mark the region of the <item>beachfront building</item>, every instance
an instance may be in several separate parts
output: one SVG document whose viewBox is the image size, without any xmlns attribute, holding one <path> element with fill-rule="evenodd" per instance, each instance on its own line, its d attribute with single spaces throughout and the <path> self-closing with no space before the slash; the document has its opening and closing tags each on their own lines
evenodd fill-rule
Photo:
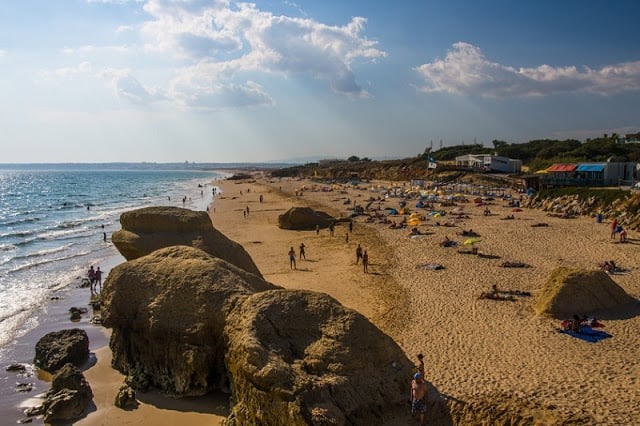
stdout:
<svg viewBox="0 0 640 426">
<path fill-rule="evenodd" d="M 512 159 L 495 155 L 487 154 L 468 154 L 466 155 L 455 157 L 455 163 L 457 168 L 466 169 L 470 169 L 489 172 L 494 172 L 516 174 L 521 172 L 522 165 L 522 161 L 517 159 Z"/>
<path fill-rule="evenodd" d="M 638 163 L 632 162 L 600 162 L 598 163 L 561 163 L 555 164 L 543 171 L 539 173 L 544 186 L 548 187 L 565 186 L 608 186 L 631 185 L 638 180 L 638 171 L 637 167 Z"/>
</svg>

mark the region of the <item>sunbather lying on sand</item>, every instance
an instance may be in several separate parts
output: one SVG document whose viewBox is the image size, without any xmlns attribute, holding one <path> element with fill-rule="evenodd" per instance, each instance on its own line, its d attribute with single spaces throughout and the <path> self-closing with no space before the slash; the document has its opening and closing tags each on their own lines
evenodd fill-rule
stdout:
<svg viewBox="0 0 640 426">
<path fill-rule="evenodd" d="M 527 268 L 532 266 L 522 262 L 507 261 L 500 263 L 499 267 L 512 268 Z"/>
<path fill-rule="evenodd" d="M 471 229 L 467 230 L 469 231 L 465 230 L 462 231 L 458 234 L 462 236 L 475 237 L 479 237 L 480 235 L 476 232 Z"/>
</svg>

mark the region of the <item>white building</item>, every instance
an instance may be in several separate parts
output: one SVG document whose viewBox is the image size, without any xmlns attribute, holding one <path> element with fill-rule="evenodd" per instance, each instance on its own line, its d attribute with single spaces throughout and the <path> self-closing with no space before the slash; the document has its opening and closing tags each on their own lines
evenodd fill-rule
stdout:
<svg viewBox="0 0 640 426">
<path fill-rule="evenodd" d="M 460 156 L 455 158 L 456 166 L 460 168 L 468 168 L 486 171 L 515 174 L 521 172 L 522 164 L 521 160 L 508 158 L 489 154 L 467 154 L 469 155 Z"/>
</svg>

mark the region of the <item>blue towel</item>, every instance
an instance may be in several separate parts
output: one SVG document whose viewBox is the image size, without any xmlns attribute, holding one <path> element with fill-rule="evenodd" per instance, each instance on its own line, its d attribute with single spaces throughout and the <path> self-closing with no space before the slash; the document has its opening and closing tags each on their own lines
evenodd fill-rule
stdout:
<svg viewBox="0 0 640 426">
<path fill-rule="evenodd" d="M 612 335 L 603 331 L 594 329 L 588 326 L 581 326 L 581 330 L 579 333 L 569 330 L 561 330 L 562 333 L 567 334 L 571 336 L 588 342 L 595 343 L 603 339 L 612 337 Z"/>
</svg>

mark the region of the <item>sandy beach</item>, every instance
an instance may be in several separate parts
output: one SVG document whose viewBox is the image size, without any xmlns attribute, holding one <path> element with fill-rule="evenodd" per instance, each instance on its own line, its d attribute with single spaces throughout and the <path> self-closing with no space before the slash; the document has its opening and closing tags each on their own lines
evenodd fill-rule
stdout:
<svg viewBox="0 0 640 426">
<path fill-rule="evenodd" d="M 306 288 L 328 293 L 344 304 L 363 313 L 398 342 L 412 360 L 418 352 L 424 353 L 428 380 L 444 396 L 469 402 L 485 400 L 497 405 L 506 400 L 531 407 L 531 414 L 537 421 L 553 423 L 562 415 L 592 416 L 598 424 L 632 424 L 640 421 L 640 363 L 636 356 L 640 335 L 640 318 L 637 312 L 618 312 L 602 319 L 613 338 L 592 344 L 556 332 L 559 320 L 535 316 L 533 305 L 552 270 L 560 266 L 595 269 L 600 262 L 612 259 L 630 272 L 612 275 L 612 279 L 636 299 L 640 297 L 638 277 L 638 241 L 633 234 L 631 244 L 619 244 L 610 239 L 608 225 L 590 218 L 560 219 L 536 210 L 514 211 L 499 200 L 490 205 L 493 215 L 483 216 L 484 208 L 466 204 L 463 209 L 468 217 L 454 227 L 432 226 L 437 219 L 430 219 L 418 227 L 425 235 L 410 239 L 408 229 L 390 229 L 388 225 L 361 223 L 362 217 L 356 218 L 353 234 L 345 241 L 346 225 L 337 226 L 333 238 L 328 231 L 285 231 L 277 228 L 277 216 L 293 206 L 312 206 L 337 216 L 347 216 L 351 206 L 344 204 L 347 199 L 361 204 L 373 194 L 367 190 L 344 187 L 342 191 L 322 192 L 312 181 L 283 180 L 259 181 L 253 184 L 224 181 L 222 198 L 215 201 L 214 225 L 248 250 L 267 280 L 287 288 Z M 494 283 L 501 289 L 521 290 L 533 294 L 511 302 L 477 299 L 481 292 L 489 290 Z M 467 249 L 458 233 L 471 228 L 480 235 L 479 256 L 457 253 Z M 297 250 L 301 242 L 305 243 L 308 260 L 298 260 L 298 270 L 290 270 L 286 254 L 290 246 Z M 368 251 L 371 261 L 370 274 L 364 274 L 361 267 L 355 265 L 355 247 L 359 243 Z M 503 268 L 498 265 L 503 261 L 526 262 L 531 268 Z M 439 263 L 445 267 L 441 270 L 426 270 L 418 266 L 425 263 Z M 447 236 L 460 246 L 445 248 L 438 244 Z M 398 207 L 398 199 L 389 199 L 383 206 Z M 295 191 L 305 186 L 304 195 L 296 197 Z M 251 214 L 244 218 L 242 212 L 247 206 Z M 500 220 L 511 213 L 515 220 Z M 547 223 L 546 227 L 531 227 L 537 223 Z M 264 203 L 259 203 L 259 194 L 264 196 Z"/>
<path fill-rule="evenodd" d="M 483 207 L 464 204 L 467 217 L 455 227 L 433 226 L 438 219 L 429 219 L 417 227 L 423 235 L 410 239 L 408 229 L 390 229 L 387 224 L 365 223 L 362 216 L 355 218 L 353 232 L 349 233 L 345 222 L 337 226 L 333 237 L 326 231 L 288 231 L 277 228 L 277 217 L 293 206 L 309 206 L 339 217 L 348 215 L 351 206 L 344 203 L 348 199 L 362 205 L 373 193 L 368 189 L 382 182 L 324 192 L 311 181 L 258 179 L 254 181 L 216 181 L 222 191 L 209 210 L 215 227 L 244 246 L 268 281 L 286 288 L 307 289 L 327 293 L 348 307 L 359 311 L 397 341 L 412 361 L 418 352 L 425 354 L 426 376 L 432 386 L 431 396 L 470 403 L 515 404 L 526 407 L 533 424 L 557 424 L 570 417 L 591 417 L 596 424 L 618 425 L 640 423 L 640 363 L 636 354 L 640 338 L 640 312 L 620 311 L 601 319 L 612 338 L 592 344 L 557 332 L 558 320 L 536 316 L 532 307 L 551 270 L 561 265 L 595 270 L 597 263 L 611 258 L 630 272 L 611 276 L 631 297 L 640 298 L 638 239 L 632 234 L 630 244 L 618 244 L 610 239 L 607 223 L 597 224 L 592 218 L 562 219 L 547 216 L 544 212 L 526 209 L 514 213 L 499 200 L 490 205 L 493 215 L 483 216 Z M 154 394 L 138 394 L 141 406 L 130 412 L 113 407 L 113 399 L 124 378 L 109 366 L 111 358 L 105 335 L 101 347 L 92 347 L 97 362 L 84 372 L 92 387 L 96 409 L 77 425 L 143 424 L 220 424 L 228 410 L 225 394 L 195 399 L 173 400 Z M 519 297 L 514 301 L 478 300 L 479 295 L 495 284 L 500 288 L 530 292 L 532 297 Z M 458 253 L 469 248 L 458 233 L 471 227 L 483 240 L 476 244 L 480 256 Z M 355 249 L 359 243 L 370 256 L 369 273 L 364 273 L 362 265 L 356 265 Z M 305 244 L 306 259 L 297 259 L 296 269 L 290 268 L 287 253 L 292 246 L 297 252 L 301 243 Z M 530 268 L 503 268 L 498 265 L 503 261 L 526 262 Z M 447 236 L 460 245 L 446 248 L 438 244 Z M 442 265 L 444 269 L 432 270 L 421 267 L 425 263 Z M 398 208 L 398 199 L 391 199 L 381 205 Z M 407 416 L 393 424 L 412 424 Z M 500 220 L 509 213 L 515 215 L 515 220 Z M 544 221 L 549 226 L 531 227 Z M 304 186 L 303 196 L 295 195 Z"/>
</svg>

